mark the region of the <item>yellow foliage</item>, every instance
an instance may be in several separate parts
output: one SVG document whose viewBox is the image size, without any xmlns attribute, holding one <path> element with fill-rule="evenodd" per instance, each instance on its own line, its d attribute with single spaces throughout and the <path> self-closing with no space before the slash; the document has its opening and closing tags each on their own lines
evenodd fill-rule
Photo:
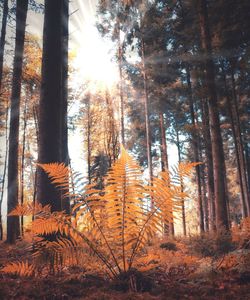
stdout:
<svg viewBox="0 0 250 300">
<path fill-rule="evenodd" d="M 38 164 L 48 175 L 53 183 L 69 198 L 74 198 L 75 204 L 72 210 L 75 217 L 74 219 L 63 212 L 50 212 L 48 207 L 42 208 L 38 206 L 33 208 L 26 204 L 22 207 L 17 207 L 14 213 L 37 213 L 32 225 L 31 231 L 37 236 L 43 237 L 38 248 L 37 255 L 42 254 L 46 250 L 54 258 L 66 264 L 77 263 L 72 257 L 78 255 L 87 245 L 90 252 L 100 259 L 112 276 L 116 276 L 118 273 L 129 270 L 136 264 L 142 268 L 146 268 L 153 263 L 146 263 L 146 260 L 155 261 L 155 256 L 150 254 L 142 259 L 138 259 L 142 254 L 149 239 L 161 233 L 165 224 L 173 221 L 173 212 L 180 208 L 180 201 L 185 195 L 182 190 L 177 178 L 189 175 L 194 164 L 183 164 L 177 168 L 174 185 L 171 181 L 169 172 L 162 172 L 147 185 L 143 184 L 141 169 L 133 159 L 122 146 L 120 157 L 116 161 L 106 176 L 104 191 L 97 190 L 94 185 L 87 185 L 82 193 L 74 191 L 74 184 L 69 182 L 72 175 L 71 170 L 63 164 L 56 163 L 48 164 Z M 162 259 L 163 252 L 158 251 L 155 255 Z M 151 209 L 147 208 L 147 202 L 152 202 Z M 46 236 L 54 237 L 52 240 L 46 240 Z M 39 208 L 42 213 L 38 214 Z"/>
<path fill-rule="evenodd" d="M 240 226 L 236 225 L 232 227 L 232 241 L 237 242 L 240 246 L 245 247 L 250 245 L 250 217 L 249 217 L 242 219 Z"/>
</svg>

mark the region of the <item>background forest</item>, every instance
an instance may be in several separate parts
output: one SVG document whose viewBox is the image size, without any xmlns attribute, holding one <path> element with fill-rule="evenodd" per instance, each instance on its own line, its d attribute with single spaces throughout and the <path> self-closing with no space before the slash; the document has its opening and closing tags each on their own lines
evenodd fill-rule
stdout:
<svg viewBox="0 0 250 300">
<path fill-rule="evenodd" d="M 242 279 L 248 285 L 250 276 L 249 244 L 250 230 L 250 11 L 250 1 L 216 0 L 106 0 L 92 1 L 44 0 L 0 0 L 1 23 L 0 44 L 0 129 L 1 153 L 0 180 L 0 240 L 7 242 L 1 244 L 3 251 L 1 266 L 4 274 L 14 273 L 25 276 L 35 275 L 39 273 L 30 257 L 24 262 L 6 264 L 6 253 L 16 253 L 15 243 L 21 248 L 33 245 L 32 259 L 45 251 L 47 258 L 35 265 L 45 264 L 50 272 L 55 273 L 63 266 L 70 267 L 81 264 L 72 258 L 78 255 L 87 271 L 103 272 L 94 257 L 102 262 L 109 277 L 119 279 L 120 290 L 151 291 L 144 286 L 151 286 L 159 276 L 165 284 L 174 281 L 171 276 L 185 278 L 201 267 L 198 257 L 210 257 L 211 261 L 202 261 L 217 271 L 235 267 L 235 260 L 249 267 Z M 156 275 L 154 260 L 158 262 L 164 272 Z M 240 249 L 247 253 L 239 257 L 231 253 Z M 150 271 L 150 281 L 142 272 Z M 174 269 L 169 270 L 172 259 Z M 96 41 L 92 44 L 87 35 Z"/>
</svg>

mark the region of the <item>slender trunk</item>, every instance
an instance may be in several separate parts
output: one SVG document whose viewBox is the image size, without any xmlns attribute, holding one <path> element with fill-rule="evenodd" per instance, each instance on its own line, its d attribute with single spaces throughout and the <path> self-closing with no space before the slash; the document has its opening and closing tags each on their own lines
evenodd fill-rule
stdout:
<svg viewBox="0 0 250 300">
<path fill-rule="evenodd" d="M 118 55 L 119 69 L 119 73 L 120 79 L 119 77 L 120 83 L 119 82 L 120 96 L 120 115 L 121 137 L 121 142 L 125 147 L 125 138 L 124 119 L 124 98 L 123 87 L 123 83 L 122 64 L 122 49 L 120 35 L 120 25 L 119 23 L 118 41 Z"/>
<path fill-rule="evenodd" d="M 146 137 L 147 158 L 149 173 L 149 179 L 151 183 L 153 179 L 152 157 L 151 150 L 151 132 L 150 127 L 149 110 L 149 106 L 148 87 L 148 82 L 146 69 L 145 62 L 145 47 L 143 39 L 142 42 L 142 70 L 143 74 L 144 92 L 144 99 L 145 117 Z M 153 199 L 151 199 L 151 209 L 154 206 Z"/>
<path fill-rule="evenodd" d="M 193 126 L 191 135 L 192 143 L 192 147 L 193 151 L 194 159 L 195 162 L 199 162 L 198 136 L 196 126 L 195 114 L 193 97 L 191 81 L 190 74 L 189 66 L 186 66 L 187 82 L 188 86 L 189 100 L 189 107 L 192 125 Z M 199 219 L 199 223 L 200 233 L 204 232 L 204 216 L 202 199 L 201 178 L 200 165 L 199 165 L 195 167 L 196 171 L 196 182 L 198 193 L 198 201 Z"/>
<path fill-rule="evenodd" d="M 166 143 L 166 130 L 165 125 L 163 112 L 161 110 L 159 113 L 160 124 L 161 140 L 161 159 L 162 171 L 166 171 L 169 169 L 168 162 L 167 141 Z"/>
<path fill-rule="evenodd" d="M 245 141 L 244 146 L 246 160 L 246 164 L 247 174 L 248 182 L 249 194 L 250 192 L 250 187 L 249 189 L 250 181 L 250 152 L 249 147 L 247 141 L 246 143 Z"/>
<path fill-rule="evenodd" d="M 213 158 L 214 176 L 214 192 L 215 196 L 216 218 L 216 223 L 218 229 L 221 226 L 225 228 L 225 229 L 229 229 L 229 225 L 227 203 L 227 196 L 225 184 L 224 154 L 221 134 L 216 90 L 215 81 L 214 64 L 213 66 L 212 54 L 211 39 L 210 35 L 206 0 L 199 0 L 199 12 L 200 26 L 201 40 L 202 46 L 205 56 L 206 83 L 209 102 L 208 100 L 209 112 L 210 124 L 212 147 Z"/>
<path fill-rule="evenodd" d="M 182 216 L 183 233 L 185 237 L 187 235 L 186 222 L 185 205 L 185 199 L 183 198 L 181 198 Z M 181 149 L 180 144 L 179 133 L 177 129 L 176 132 L 176 142 L 178 153 L 178 163 L 180 164 L 182 162 L 181 155 Z M 180 176 L 180 181 L 181 191 L 183 194 L 184 190 L 184 185 L 182 176 Z"/>
<path fill-rule="evenodd" d="M 17 0 L 16 9 L 16 35 L 15 50 L 13 70 L 11 101 L 10 119 L 9 140 L 8 174 L 8 204 L 7 210 L 9 214 L 14 209 L 18 203 L 18 156 L 19 134 L 19 122 L 20 108 L 21 86 L 22 69 L 22 65 L 24 46 L 24 42 L 26 21 L 28 5 L 28 0 Z M 13 216 L 7 216 L 7 242 L 11 244 L 15 243 L 16 239 L 20 233 L 19 222 L 19 217 Z"/>
<path fill-rule="evenodd" d="M 201 175 L 202 193 L 203 206 L 204 216 L 204 229 L 206 232 L 209 231 L 209 210 L 207 194 L 207 188 L 205 174 L 204 166 L 202 166 L 201 171 Z M 202 158 L 201 161 L 203 161 Z M 201 158 L 201 155 L 200 156 Z"/>
<path fill-rule="evenodd" d="M 166 134 L 166 130 L 165 125 L 163 112 L 161 110 L 159 113 L 160 126 L 161 138 L 161 159 L 162 171 L 168 171 L 169 167 L 168 162 L 168 154 L 167 149 Z M 168 232 L 172 235 L 174 235 L 174 224 L 173 220 L 174 220 L 173 216 L 173 212 L 171 212 L 172 216 L 171 215 L 172 221 L 168 223 L 170 224 L 164 224 L 164 233 Z"/>
<path fill-rule="evenodd" d="M 37 108 L 34 104 L 32 110 L 33 113 L 33 117 L 35 126 L 36 138 L 36 142 L 37 148 L 39 143 L 39 138 L 38 121 L 38 117 Z M 34 177 L 33 192 L 33 205 L 37 204 L 36 203 L 37 197 L 37 167 L 36 165 Z M 32 220 L 34 220 L 35 215 L 32 215 Z"/>
<path fill-rule="evenodd" d="M 23 133 L 22 144 L 21 163 L 20 168 L 21 166 L 21 171 L 20 169 L 21 174 L 20 187 L 20 203 L 23 204 L 24 202 L 24 166 L 25 154 L 26 140 L 26 136 L 27 118 L 27 94 L 26 96 L 24 106 L 23 125 Z M 24 218 L 25 217 L 21 216 L 21 234 L 23 237 L 24 229 Z"/>
<path fill-rule="evenodd" d="M 210 229 L 215 230 L 216 228 L 216 223 L 215 216 L 216 214 L 215 209 L 214 188 L 213 167 L 212 149 L 211 142 L 210 128 L 209 120 L 209 116 L 207 100 L 204 99 L 202 102 L 202 128 L 204 139 L 205 150 L 207 175 L 207 186 L 208 196 L 209 218 L 209 225 Z"/>
<path fill-rule="evenodd" d="M 242 185 L 244 197 L 244 199 L 246 206 L 247 212 L 247 216 L 250 216 L 250 201 L 248 183 L 246 166 L 246 162 L 243 145 L 242 136 L 241 123 L 240 123 L 238 106 L 237 99 L 235 83 L 234 72 L 233 63 L 231 63 L 231 72 L 232 90 L 233 94 L 232 101 L 233 99 L 232 105 L 233 121 L 234 119 L 235 130 L 237 145 L 239 157 L 239 162 L 241 171 L 242 179 Z"/>
<path fill-rule="evenodd" d="M 67 120 L 68 112 L 68 55 L 69 33 L 68 31 L 69 23 L 69 0 L 63 0 L 62 9 L 62 15 L 61 19 L 62 25 L 62 50 L 61 48 L 62 54 L 62 63 L 61 61 L 62 67 L 62 99 L 61 110 L 62 108 L 61 117 L 61 152 L 62 150 L 61 156 L 61 160 L 67 167 L 69 164 L 68 138 L 68 118 Z M 70 199 L 61 195 L 62 199 L 62 209 L 68 214 L 70 214 Z"/>
<path fill-rule="evenodd" d="M 224 86 L 226 94 L 226 101 L 228 113 L 229 121 L 231 125 L 232 134 L 234 142 L 235 148 L 235 155 L 236 159 L 238 176 L 240 189 L 240 200 L 241 204 L 242 216 L 245 217 L 247 216 L 247 207 L 243 186 L 243 182 L 242 177 L 243 179 L 242 172 L 242 167 L 240 162 L 239 153 L 238 141 L 239 141 L 236 136 L 236 119 L 233 113 L 232 101 L 231 101 L 226 80 L 226 75 L 224 71 L 222 65 L 223 76 Z"/>
<path fill-rule="evenodd" d="M 3 172 L 3 176 L 1 184 L 1 188 L 0 205 L 0 240 L 3 240 L 3 236 L 2 211 L 2 206 L 4 195 L 4 191 L 6 179 L 7 164 L 8 156 L 8 120 L 9 112 L 8 105 L 7 105 L 5 117 L 5 150 L 4 163 Z"/>
<path fill-rule="evenodd" d="M 89 185 L 91 182 L 91 152 L 90 137 L 91 133 L 90 132 L 91 128 L 90 113 L 90 95 L 88 95 L 87 112 L 87 155 L 88 173 L 88 179 Z"/>
<path fill-rule="evenodd" d="M 4 0 L 3 7 L 2 24 L 1 30 L 0 47 L 0 94 L 1 92 L 2 83 L 3 71 L 3 67 L 4 53 L 6 34 L 7 20 L 9 7 L 8 9 L 8 0 Z"/>
</svg>

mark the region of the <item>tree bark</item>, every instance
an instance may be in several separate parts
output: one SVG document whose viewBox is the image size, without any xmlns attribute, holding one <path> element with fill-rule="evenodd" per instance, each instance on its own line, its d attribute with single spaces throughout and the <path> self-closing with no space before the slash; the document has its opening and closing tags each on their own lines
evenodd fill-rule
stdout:
<svg viewBox="0 0 250 300">
<path fill-rule="evenodd" d="M 204 139 L 205 151 L 207 175 L 207 187 L 208 195 L 209 217 L 209 227 L 212 231 L 216 229 L 216 223 L 215 216 L 216 214 L 215 209 L 214 188 L 213 166 L 212 150 L 211 141 L 210 127 L 209 120 L 209 113 L 207 101 L 208 100 L 204 99 L 202 101 L 202 128 Z"/>
<path fill-rule="evenodd" d="M 153 176 L 152 159 L 151 148 L 151 132 L 150 128 L 149 111 L 149 107 L 148 86 L 148 82 L 146 69 L 145 62 L 145 47 L 144 42 L 145 41 L 141 40 L 142 46 L 142 70 L 143 74 L 144 94 L 144 101 L 145 117 L 146 137 L 147 158 L 149 173 L 149 178 L 150 182 L 152 182 Z M 153 199 L 151 199 L 151 208 L 154 206 Z"/>
<path fill-rule="evenodd" d="M 187 235 L 186 222 L 185 205 L 185 199 L 183 198 L 181 198 L 182 216 L 183 233 L 185 237 Z M 180 143 L 179 134 L 178 130 L 176 130 L 176 142 L 178 153 L 178 163 L 180 164 L 182 162 L 181 155 Z M 181 191 L 183 194 L 184 190 L 184 185 L 182 176 L 180 176 L 180 181 Z"/>
<path fill-rule="evenodd" d="M 199 162 L 199 155 L 198 136 L 196 126 L 195 114 L 193 97 L 191 80 L 189 66 L 186 66 L 187 81 L 189 98 L 189 107 L 192 125 L 191 139 L 193 151 L 194 160 L 195 162 Z M 201 174 L 200 167 L 199 165 L 195 167 L 196 173 L 196 182 L 198 193 L 198 201 L 199 219 L 199 223 L 200 233 L 204 232 L 204 216 L 202 198 L 201 178 Z"/>
<path fill-rule="evenodd" d="M 2 24 L 1 30 L 0 47 L 0 93 L 1 91 L 2 84 L 3 68 L 4 50 L 5 46 L 6 30 L 7 25 L 8 9 L 9 11 L 8 4 L 8 0 L 4 0 L 3 7 Z"/>
<path fill-rule="evenodd" d="M 67 53 L 68 33 L 68 0 L 45 0 L 45 7 L 44 31 L 43 42 L 42 75 L 41 97 L 39 107 L 39 129 L 38 152 L 38 159 L 39 163 L 49 163 L 62 162 L 67 165 L 68 164 L 67 131 L 67 67 L 68 57 Z M 52 211 L 59 211 L 64 210 L 69 211 L 69 202 L 64 200 L 61 194 L 51 183 L 44 171 L 39 168 L 37 175 L 37 200 L 43 205 L 50 204 Z"/>
<path fill-rule="evenodd" d="M 166 130 L 165 125 L 163 112 L 161 110 L 159 113 L 160 126 L 161 140 L 161 161 L 162 171 L 167 171 L 169 170 L 168 157 L 167 147 L 166 136 Z M 173 221 L 165 224 L 164 225 L 164 231 L 165 233 L 168 232 L 173 236 L 174 236 L 174 224 Z M 172 220 L 174 219 L 173 216 L 173 212 L 171 212 L 172 216 Z"/>
<path fill-rule="evenodd" d="M 69 0 L 63 0 L 62 15 L 62 105 L 61 120 L 62 124 L 61 133 L 62 134 L 61 141 L 61 149 L 62 153 L 61 154 L 62 158 L 61 159 L 64 164 L 68 166 L 70 161 L 69 155 L 68 144 L 68 86 L 68 55 L 69 33 Z M 66 213 L 70 214 L 70 199 L 67 197 L 62 197 L 62 208 Z"/>
<path fill-rule="evenodd" d="M 241 170 L 242 182 L 242 191 L 244 196 L 244 200 L 246 207 L 246 215 L 250 217 L 250 201 L 248 183 L 246 166 L 246 162 L 243 145 L 242 134 L 241 124 L 240 122 L 236 90 L 235 84 L 234 71 L 233 62 L 231 62 L 231 71 L 232 93 L 232 114 L 234 122 L 235 131 L 236 145 L 238 151 L 239 161 L 239 165 Z"/>
<path fill-rule="evenodd" d="M 118 59 L 119 69 L 119 73 L 120 79 L 119 77 L 120 83 L 119 81 L 120 97 L 120 111 L 121 117 L 120 115 L 121 137 L 121 142 L 125 147 L 125 138 L 124 119 L 124 98 L 123 87 L 123 83 L 122 64 L 122 50 L 120 34 L 120 22 L 118 25 Z"/>
<path fill-rule="evenodd" d="M 243 217 L 246 217 L 248 213 L 247 205 L 244 191 L 243 184 L 242 163 L 241 165 L 239 154 L 240 148 L 238 144 L 242 138 L 238 137 L 237 139 L 236 126 L 237 128 L 237 122 L 235 114 L 237 112 L 233 112 L 233 109 L 232 100 L 228 91 L 229 87 L 227 86 L 226 75 L 223 67 L 222 65 L 222 69 L 223 75 L 222 73 L 223 78 L 225 91 L 226 95 L 226 101 L 228 113 L 229 121 L 231 126 L 233 141 L 234 139 L 235 151 L 235 155 L 236 159 L 238 176 L 240 189 L 240 198 L 242 214 Z M 238 132 L 239 134 L 239 129 Z"/>
<path fill-rule="evenodd" d="M 168 160 L 167 144 L 166 139 L 166 130 L 165 125 L 163 112 L 161 110 L 159 113 L 160 124 L 161 140 L 161 159 L 162 171 L 166 171 L 169 169 Z"/>
<path fill-rule="evenodd" d="M 206 83 L 208 95 L 208 100 L 210 124 L 211 137 L 213 158 L 214 178 L 214 193 L 215 197 L 216 219 L 216 223 L 217 229 L 222 226 L 226 229 L 229 229 L 229 225 L 227 203 L 227 196 L 225 182 L 224 155 L 222 139 L 221 135 L 220 126 L 215 80 L 214 67 L 212 57 L 212 50 L 211 41 L 208 18 L 207 8 L 207 4 L 206 0 L 199 0 L 199 16 L 200 26 L 201 42 L 204 54 Z"/>
<path fill-rule="evenodd" d="M 21 174 L 20 178 L 20 202 L 22 206 L 24 202 L 24 167 L 25 155 L 26 141 L 26 137 L 27 119 L 27 101 L 28 93 L 26 93 L 25 104 L 24 102 L 23 128 L 22 147 L 21 162 L 20 166 L 21 170 L 20 169 Z M 21 234 L 23 237 L 24 229 L 24 217 L 22 214 L 21 219 Z"/>
<path fill-rule="evenodd" d="M 1 188 L 0 205 L 0 240 L 3 240 L 3 233 L 2 214 L 2 206 L 4 195 L 4 191 L 6 179 L 7 164 L 8 158 L 8 126 L 9 112 L 8 103 L 7 106 L 5 116 L 5 150 L 4 163 L 3 172 L 3 176 L 1 184 Z"/>
<path fill-rule="evenodd" d="M 28 0 L 17 0 L 16 9 L 16 33 L 15 50 L 13 70 L 11 102 L 10 118 L 9 141 L 8 173 L 8 201 L 7 208 L 8 214 L 15 208 L 18 203 L 18 156 L 19 134 L 19 122 L 20 108 L 21 86 L 22 68 L 22 64 L 24 48 L 24 44 L 25 30 L 28 6 Z M 19 222 L 19 217 L 13 216 L 7 216 L 7 242 L 11 244 L 15 243 L 16 239 L 20 233 Z"/>
</svg>

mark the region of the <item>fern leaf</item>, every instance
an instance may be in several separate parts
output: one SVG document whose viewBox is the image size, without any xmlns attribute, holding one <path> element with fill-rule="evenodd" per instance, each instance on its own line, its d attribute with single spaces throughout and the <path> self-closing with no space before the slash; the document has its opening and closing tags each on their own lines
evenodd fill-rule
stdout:
<svg viewBox="0 0 250 300">
<path fill-rule="evenodd" d="M 25 202 L 27 203 L 19 204 L 7 215 L 12 216 L 25 216 L 46 214 L 50 213 L 50 207 L 49 205 L 43 206 L 39 203 L 34 204 L 29 202 Z"/>
<path fill-rule="evenodd" d="M 6 266 L 1 269 L 1 272 L 8 274 L 12 274 L 21 276 L 25 277 L 29 277 L 33 275 L 35 271 L 35 267 L 31 264 L 30 265 L 27 261 L 25 262 L 15 262 L 7 264 Z"/>
</svg>

